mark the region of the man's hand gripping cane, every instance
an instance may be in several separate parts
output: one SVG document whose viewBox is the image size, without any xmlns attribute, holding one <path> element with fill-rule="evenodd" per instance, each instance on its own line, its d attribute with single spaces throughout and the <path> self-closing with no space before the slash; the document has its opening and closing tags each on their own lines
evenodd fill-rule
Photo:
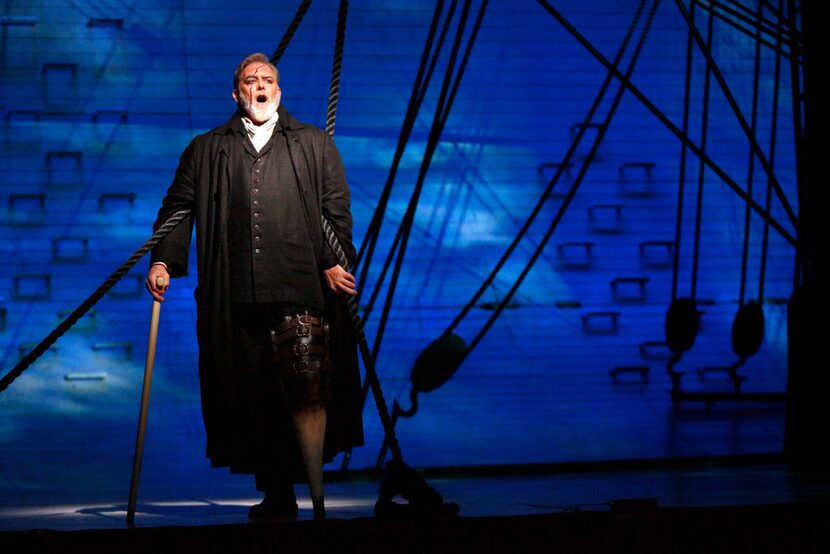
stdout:
<svg viewBox="0 0 830 554">
<path fill-rule="evenodd" d="M 164 298 L 163 296 L 166 292 L 170 283 L 170 276 L 164 263 L 155 263 L 150 269 L 146 280 L 145 281 L 145 286 L 154 299 L 163 302 Z"/>
</svg>

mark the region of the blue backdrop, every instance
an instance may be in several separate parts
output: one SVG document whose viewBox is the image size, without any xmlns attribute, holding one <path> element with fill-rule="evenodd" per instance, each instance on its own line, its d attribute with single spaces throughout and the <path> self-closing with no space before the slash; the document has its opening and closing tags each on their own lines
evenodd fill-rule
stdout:
<svg viewBox="0 0 830 554">
<path fill-rule="evenodd" d="M 677 364 L 686 391 L 731 391 L 724 373 L 702 369 L 733 364 L 730 330 L 741 294 L 744 238 L 749 231 L 744 297 L 763 301 L 766 325 L 762 346 L 741 370 L 744 391 L 784 392 L 786 381 L 786 299 L 792 290 L 794 250 L 774 228 L 764 251 L 764 220 L 753 211 L 746 228 L 745 202 L 709 169 L 700 170 L 698 157 L 688 152 L 679 245 L 676 240 L 682 143 L 633 94 L 625 93 L 592 163 L 561 222 L 506 310 L 447 384 L 419 398 L 419 410 L 397 424 L 403 452 L 411 466 L 459 466 L 750 454 L 782 451 L 783 404 L 671 404 L 663 319 L 672 297 L 672 254 L 679 248 L 678 296 L 696 295 L 703 315 L 695 346 Z M 223 122 L 232 112 L 232 71 L 241 57 L 255 51 L 273 52 L 298 3 L 232 4 L 211 1 L 11 2 L 3 3 L 0 163 L 0 367 L 4 374 L 145 240 L 181 152 L 193 136 Z M 492 1 L 489 6 L 424 185 L 378 361 L 386 397 L 409 407 L 409 373 L 418 354 L 445 329 L 483 282 L 533 209 L 577 133 L 608 72 L 536 2 Z M 144 261 L 0 398 L 0 495 L 5 500 L 59 488 L 89 495 L 127 489 L 151 303 L 142 286 Z M 433 2 L 353 1 L 349 16 L 336 135 L 353 194 L 356 242 L 361 243 L 386 179 L 434 10 Z M 149 495 L 176 495 L 192 486 L 220 488 L 232 478 L 207 468 L 198 396 L 192 277 L 174 282 L 163 308 L 143 478 Z M 797 210 L 789 59 L 781 58 L 778 106 L 774 105 L 776 14 L 767 6 L 755 88 L 756 29 L 744 21 L 738 30 L 716 13 L 711 34 L 713 55 L 741 111 L 750 122 L 788 200 Z M 756 160 L 750 168 L 750 143 L 714 78 L 704 110 L 705 58 L 693 47 L 688 138 L 701 145 L 706 116 L 706 153 L 755 201 L 765 206 L 769 181 Z M 315 1 L 280 65 L 283 103 L 300 119 L 323 126 L 338 3 Z M 688 30 L 676 2 L 664 1 L 657 10 L 631 80 L 677 127 L 682 125 Z M 477 305 L 455 331 L 467 341 L 474 337 L 519 275 L 574 184 L 597 130 L 593 125 L 529 232 Z M 460 7 L 403 157 L 385 217 L 375 261 L 361 302 L 365 305 L 410 199 L 424 152 Z M 571 0 L 553 4 L 606 58 L 613 59 L 637 11 L 638 1 Z M 352 454 L 350 468 L 373 467 L 383 436 L 372 401 L 365 409 L 366 446 Z M 592 123 L 604 120 L 620 83 L 614 80 Z M 769 211 L 790 233 L 794 232 L 775 193 Z M 693 17 L 705 38 L 710 13 L 699 7 Z M 644 11 L 621 66 L 625 68 L 643 28 Z M 751 19 L 758 10 L 755 0 L 743 0 L 737 11 Z M 376 334 L 378 309 L 366 321 L 370 343 Z M 699 253 L 694 259 L 696 218 L 700 216 Z"/>
</svg>

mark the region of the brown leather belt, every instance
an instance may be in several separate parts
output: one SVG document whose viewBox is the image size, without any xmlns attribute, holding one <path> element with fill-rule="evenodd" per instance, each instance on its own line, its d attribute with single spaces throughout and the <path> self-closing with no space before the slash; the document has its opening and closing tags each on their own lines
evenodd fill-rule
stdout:
<svg viewBox="0 0 830 554">
<path fill-rule="evenodd" d="M 284 320 L 270 330 L 273 349 L 273 362 L 278 375 L 286 407 L 291 411 L 320 408 L 326 405 L 330 397 L 330 388 L 331 366 L 328 347 L 328 327 L 320 317 L 308 314 L 295 313 L 283 313 Z"/>
<path fill-rule="evenodd" d="M 277 345 L 296 337 L 307 337 L 313 335 L 318 335 L 323 336 L 326 332 L 322 324 L 321 319 L 306 314 L 296 316 L 289 320 L 283 322 L 271 331 L 272 343 Z"/>
</svg>

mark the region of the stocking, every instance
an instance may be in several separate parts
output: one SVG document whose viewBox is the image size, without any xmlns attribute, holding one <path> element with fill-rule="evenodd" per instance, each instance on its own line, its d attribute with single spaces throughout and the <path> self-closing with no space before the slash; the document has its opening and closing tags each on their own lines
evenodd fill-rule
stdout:
<svg viewBox="0 0 830 554">
<path fill-rule="evenodd" d="M 323 461 L 323 452 L 327 414 L 325 407 L 311 410 L 307 409 L 297 411 L 292 414 L 294 427 L 306 471 L 310 494 L 314 508 L 315 517 L 322 517 L 326 514 L 324 510 L 323 477 L 322 471 Z"/>
</svg>

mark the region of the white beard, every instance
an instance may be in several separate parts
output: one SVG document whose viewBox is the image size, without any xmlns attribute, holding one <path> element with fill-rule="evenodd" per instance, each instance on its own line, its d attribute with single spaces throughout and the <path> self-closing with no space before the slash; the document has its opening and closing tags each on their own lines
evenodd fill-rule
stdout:
<svg viewBox="0 0 830 554">
<path fill-rule="evenodd" d="M 277 110 L 279 103 L 279 99 L 273 99 L 272 101 L 262 104 L 254 101 L 252 97 L 247 98 L 243 97 L 242 107 L 251 120 L 260 122 L 264 122 L 270 119 Z"/>
</svg>

